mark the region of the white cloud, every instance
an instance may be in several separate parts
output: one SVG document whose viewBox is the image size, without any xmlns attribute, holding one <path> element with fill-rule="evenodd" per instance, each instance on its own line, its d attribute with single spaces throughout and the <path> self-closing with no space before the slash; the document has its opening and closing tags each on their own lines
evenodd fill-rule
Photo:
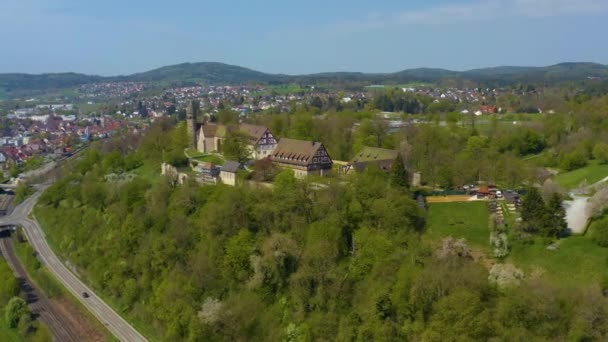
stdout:
<svg viewBox="0 0 608 342">
<path fill-rule="evenodd" d="M 513 14 L 518 14 L 526 16 L 553 16 L 568 15 L 593 14 L 602 13 L 608 11 L 608 1 L 604 0 L 512 0 L 510 5 Z"/>
<path fill-rule="evenodd" d="M 410 10 L 393 13 L 379 13 L 375 12 L 362 19 L 334 24 L 330 29 L 333 33 L 346 34 L 407 25 L 441 25 L 468 22 L 484 22 L 507 17 L 547 17 L 598 14 L 604 14 L 608 12 L 608 0 L 479 0 L 453 4 L 447 4 L 416 10 Z"/>
</svg>

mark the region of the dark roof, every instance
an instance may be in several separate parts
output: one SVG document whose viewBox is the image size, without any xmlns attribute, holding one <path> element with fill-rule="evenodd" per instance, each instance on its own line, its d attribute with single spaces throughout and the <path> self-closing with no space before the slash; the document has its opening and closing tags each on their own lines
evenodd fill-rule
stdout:
<svg viewBox="0 0 608 342">
<path fill-rule="evenodd" d="M 236 173 L 240 168 L 240 163 L 239 163 L 235 161 L 226 161 L 223 165 L 221 169 L 221 171 L 229 172 L 232 173 Z"/>
<path fill-rule="evenodd" d="M 226 128 L 224 125 L 219 125 L 212 123 L 204 123 L 202 127 L 204 136 L 207 138 L 216 137 L 214 136 L 223 137 L 225 136 Z"/>
<path fill-rule="evenodd" d="M 258 142 L 263 135 L 268 129 L 267 127 L 257 125 L 245 124 L 240 124 L 239 129 L 241 131 L 245 133 L 249 137 L 251 144 L 254 144 Z"/>
<path fill-rule="evenodd" d="M 363 150 L 356 154 L 351 163 L 354 164 L 360 162 L 372 161 L 385 160 L 395 160 L 397 157 L 399 152 L 395 150 L 391 150 L 387 149 L 372 147 L 364 147 Z"/>
<path fill-rule="evenodd" d="M 352 166 L 356 171 L 360 173 L 364 171 L 367 166 L 371 164 L 375 164 L 379 169 L 386 172 L 390 172 L 391 169 L 394 162 L 394 160 L 376 160 L 374 161 L 366 161 L 356 162 L 352 164 Z"/>
<path fill-rule="evenodd" d="M 271 159 L 276 162 L 298 165 L 303 166 L 308 166 L 311 162 L 313 157 L 319 149 L 324 148 L 322 143 L 318 142 L 282 138 L 273 152 L 271 156 Z"/>
</svg>

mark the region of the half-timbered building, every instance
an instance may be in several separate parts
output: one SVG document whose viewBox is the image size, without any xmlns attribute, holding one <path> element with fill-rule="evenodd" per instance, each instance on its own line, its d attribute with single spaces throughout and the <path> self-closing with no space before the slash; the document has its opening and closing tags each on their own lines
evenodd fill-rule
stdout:
<svg viewBox="0 0 608 342">
<path fill-rule="evenodd" d="M 331 171 L 333 163 L 326 149 L 322 143 L 318 142 L 298 140 L 284 138 L 281 139 L 271 155 L 271 160 L 279 166 L 289 168 L 294 170 L 296 177 L 303 178 L 309 175 L 325 175 Z"/>
<path fill-rule="evenodd" d="M 222 144 L 228 133 L 231 131 L 237 130 L 242 133 L 247 137 L 247 144 L 251 154 L 250 158 L 256 160 L 265 158 L 270 156 L 270 155 L 277 145 L 277 142 L 268 128 L 263 126 L 244 124 L 237 126 L 227 126 L 211 123 L 205 123 L 199 128 L 197 139 L 197 148 L 201 153 L 220 152 Z"/>
<path fill-rule="evenodd" d="M 251 159 L 257 160 L 269 157 L 278 144 L 276 140 L 268 128 L 263 126 L 246 124 L 239 124 L 239 130 L 247 135 L 249 139 L 249 148 L 251 152 Z"/>
</svg>

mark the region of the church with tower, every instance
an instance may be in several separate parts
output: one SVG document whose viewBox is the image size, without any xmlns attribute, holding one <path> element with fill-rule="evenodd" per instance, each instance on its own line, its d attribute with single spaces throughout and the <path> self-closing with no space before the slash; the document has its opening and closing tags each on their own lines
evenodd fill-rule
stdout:
<svg viewBox="0 0 608 342">
<path fill-rule="evenodd" d="M 208 122 L 199 123 L 198 118 L 200 110 L 199 102 L 193 101 L 187 106 L 186 117 L 189 143 L 189 147 L 204 153 L 221 152 L 222 144 L 231 130 L 236 130 L 247 136 L 248 147 L 251 154 L 251 159 L 257 160 L 269 157 L 277 145 L 277 141 L 268 128 L 264 126 L 245 124 L 240 124 L 234 127 Z"/>
</svg>

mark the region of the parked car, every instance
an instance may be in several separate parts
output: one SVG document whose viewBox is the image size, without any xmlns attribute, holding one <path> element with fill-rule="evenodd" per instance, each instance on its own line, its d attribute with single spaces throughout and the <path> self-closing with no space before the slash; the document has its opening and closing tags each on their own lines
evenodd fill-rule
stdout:
<svg viewBox="0 0 608 342">
<path fill-rule="evenodd" d="M 497 190 L 496 193 L 496 197 L 498 198 L 502 198 L 503 196 L 501 191 L 499 190 Z"/>
</svg>

